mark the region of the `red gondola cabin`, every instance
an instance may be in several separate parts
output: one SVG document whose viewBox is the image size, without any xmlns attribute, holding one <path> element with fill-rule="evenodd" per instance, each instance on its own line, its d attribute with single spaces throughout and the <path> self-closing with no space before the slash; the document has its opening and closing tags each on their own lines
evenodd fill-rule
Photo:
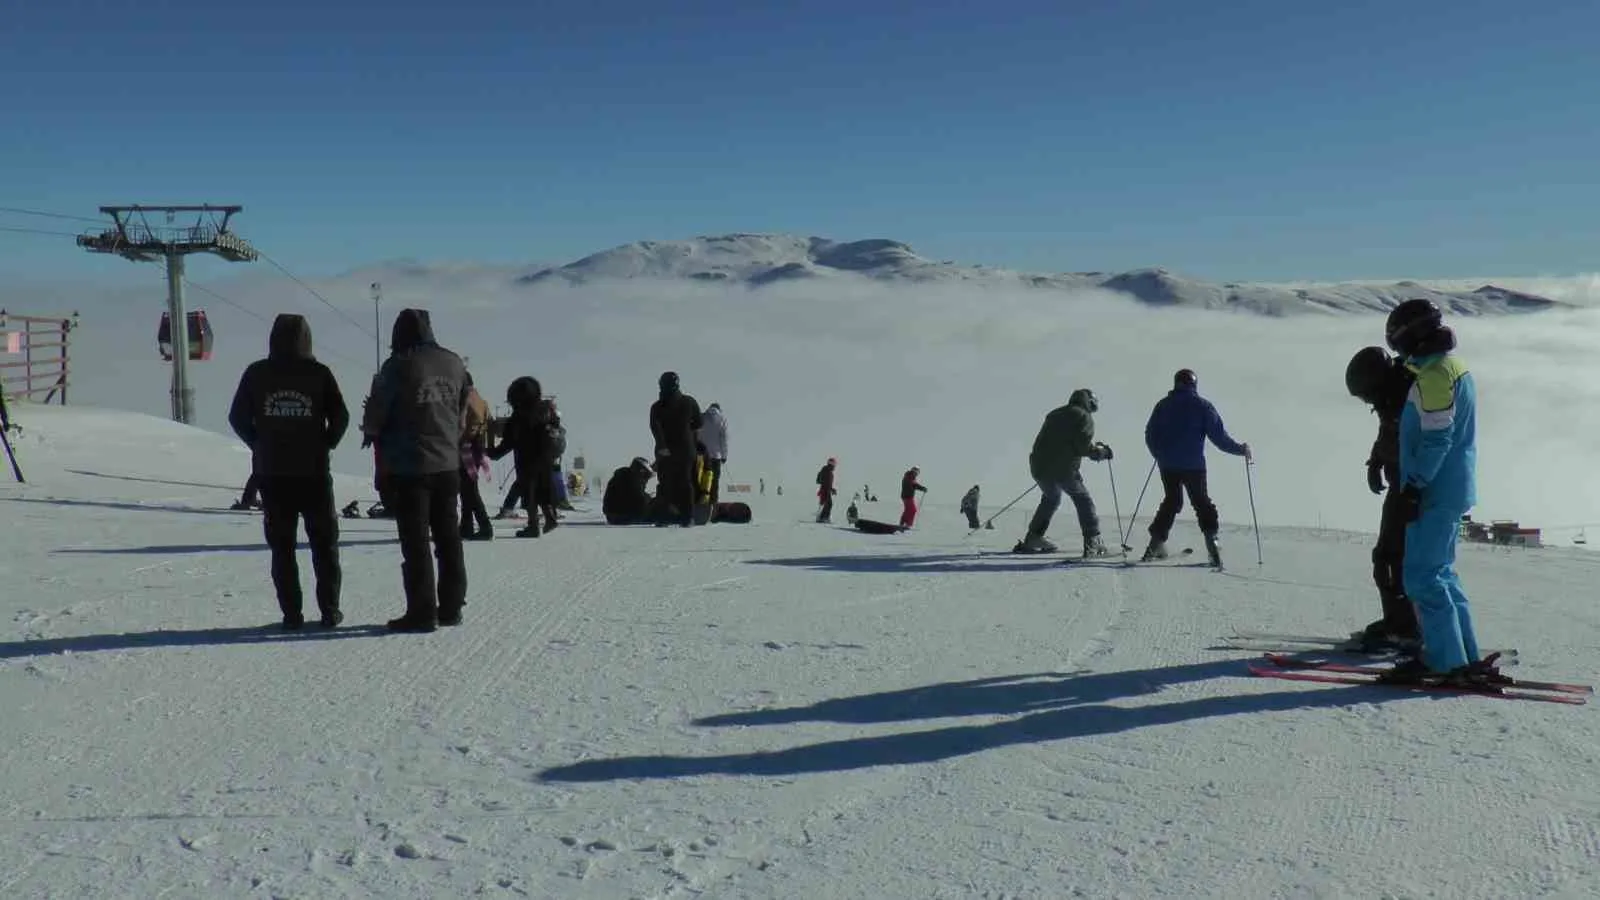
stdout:
<svg viewBox="0 0 1600 900">
<path fill-rule="evenodd" d="M 213 330 L 203 309 L 187 312 L 187 340 L 189 360 L 211 360 L 213 345 Z M 171 361 L 173 357 L 172 332 L 170 314 L 163 312 L 158 331 L 158 344 L 160 355 L 164 361 Z"/>
</svg>

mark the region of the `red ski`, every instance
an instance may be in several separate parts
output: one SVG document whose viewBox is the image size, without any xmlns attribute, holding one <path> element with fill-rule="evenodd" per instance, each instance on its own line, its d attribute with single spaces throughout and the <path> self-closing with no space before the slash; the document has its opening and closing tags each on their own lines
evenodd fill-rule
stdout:
<svg viewBox="0 0 1600 900">
<path fill-rule="evenodd" d="M 1251 664 L 1248 671 L 1257 676 L 1293 680 L 1381 687 L 1423 692 L 1448 693 L 1480 696 L 1512 700 L 1530 700 L 1581 706 L 1587 702 L 1584 696 L 1562 693 L 1545 692 L 1498 687 L 1472 687 L 1459 685 L 1396 683 L 1382 682 L 1368 675 L 1300 669 L 1289 669 Z"/>
<path fill-rule="evenodd" d="M 1343 673 L 1377 675 L 1387 671 L 1387 667 L 1366 666 L 1300 659 L 1280 653 L 1268 653 L 1264 656 L 1275 665 L 1283 668 L 1304 670 L 1308 669 Z M 1588 695 L 1594 693 L 1594 687 L 1586 684 L 1524 680 L 1517 678 L 1501 686 L 1526 690 Z"/>
</svg>

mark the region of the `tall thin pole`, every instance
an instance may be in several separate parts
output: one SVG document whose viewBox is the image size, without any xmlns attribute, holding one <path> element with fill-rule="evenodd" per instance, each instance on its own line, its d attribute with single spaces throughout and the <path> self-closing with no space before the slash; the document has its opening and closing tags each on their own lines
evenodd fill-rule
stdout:
<svg viewBox="0 0 1600 900">
<path fill-rule="evenodd" d="M 188 380 L 187 366 L 189 351 L 189 341 L 182 283 L 185 266 L 183 253 L 169 251 L 166 255 L 167 271 L 169 312 L 173 351 L 172 392 L 172 414 L 174 420 L 186 424 L 193 423 L 194 394 Z"/>
<path fill-rule="evenodd" d="M 375 371 L 381 367 L 381 342 L 379 336 L 381 332 L 380 308 L 381 302 L 381 283 L 371 283 L 371 291 L 374 307 L 374 332 Z"/>
</svg>

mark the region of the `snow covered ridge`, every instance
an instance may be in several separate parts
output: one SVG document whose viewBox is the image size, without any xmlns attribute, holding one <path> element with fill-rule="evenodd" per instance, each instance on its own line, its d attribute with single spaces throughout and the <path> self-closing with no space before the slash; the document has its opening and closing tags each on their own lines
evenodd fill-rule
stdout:
<svg viewBox="0 0 1600 900">
<path fill-rule="evenodd" d="M 883 238 L 844 242 L 824 238 L 777 234 L 734 234 L 677 241 L 641 241 L 609 249 L 558 267 L 546 268 L 517 279 L 519 284 L 561 283 L 580 285 L 627 279 L 685 280 L 732 284 L 755 288 L 778 283 L 820 279 L 864 279 L 878 282 L 1016 287 L 1067 291 L 1106 290 L 1132 296 L 1147 305 L 1242 311 L 1277 316 L 1305 313 L 1353 313 L 1385 311 L 1405 299 L 1428 296 L 1455 315 L 1478 315 L 1541 311 L 1570 305 L 1546 297 L 1487 284 L 1470 290 L 1433 287 L 1407 280 L 1389 284 L 1276 285 L 1243 283 L 1217 284 L 1184 278 L 1157 267 L 1115 274 L 1099 272 L 1039 274 L 922 258 L 907 244 Z"/>
</svg>

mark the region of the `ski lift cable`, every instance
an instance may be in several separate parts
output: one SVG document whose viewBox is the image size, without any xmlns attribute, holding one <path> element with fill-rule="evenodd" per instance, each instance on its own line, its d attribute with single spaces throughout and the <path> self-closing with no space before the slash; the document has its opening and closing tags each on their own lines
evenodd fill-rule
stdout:
<svg viewBox="0 0 1600 900">
<path fill-rule="evenodd" d="M 308 284 L 296 276 L 281 264 L 257 248 L 257 254 L 284 275 L 294 282 L 363 333 L 376 340 L 377 336 L 365 325 L 334 304 Z"/>
<path fill-rule="evenodd" d="M 98 224 L 104 224 L 104 218 L 94 218 L 83 216 L 22 208 L 5 206 L 0 206 L 0 212 L 68 220 L 90 222 Z"/>
<path fill-rule="evenodd" d="M 31 228 L 10 226 L 0 226 L 0 231 L 15 233 L 45 235 L 57 237 L 77 237 L 76 233 Z"/>
<path fill-rule="evenodd" d="M 264 323 L 270 325 L 271 321 L 261 314 L 231 299 L 212 289 L 185 278 L 184 282 L 189 287 L 199 291 Z M 318 353 L 336 358 L 348 362 L 366 366 L 365 361 L 359 361 L 348 355 L 324 348 L 320 348 Z"/>
</svg>

